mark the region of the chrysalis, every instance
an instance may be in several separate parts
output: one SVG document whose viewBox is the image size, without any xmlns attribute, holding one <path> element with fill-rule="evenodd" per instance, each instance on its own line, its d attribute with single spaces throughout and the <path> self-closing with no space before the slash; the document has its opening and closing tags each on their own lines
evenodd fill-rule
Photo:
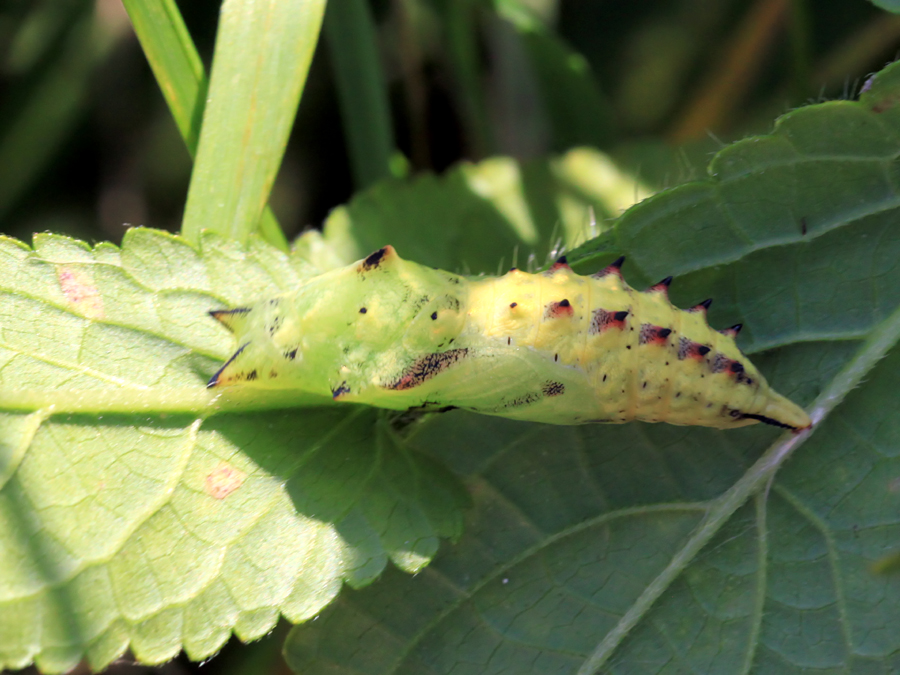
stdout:
<svg viewBox="0 0 900 675">
<path fill-rule="evenodd" d="M 575 274 L 562 257 L 547 273 L 531 274 L 514 269 L 502 277 L 472 279 L 402 260 L 390 245 L 353 264 L 313 278 L 292 292 L 246 307 L 210 312 L 235 333 L 239 347 L 208 385 L 295 389 L 344 401 L 395 409 L 456 407 L 490 415 L 556 424 L 619 423 L 632 420 L 730 428 L 761 422 L 796 430 L 811 426 L 803 409 L 772 390 L 734 342 L 741 325 L 717 332 L 705 322 L 710 300 L 684 311 L 674 307 L 667 298 L 668 278 L 644 292 L 634 291 L 621 277 L 622 258 L 590 278 Z"/>
</svg>

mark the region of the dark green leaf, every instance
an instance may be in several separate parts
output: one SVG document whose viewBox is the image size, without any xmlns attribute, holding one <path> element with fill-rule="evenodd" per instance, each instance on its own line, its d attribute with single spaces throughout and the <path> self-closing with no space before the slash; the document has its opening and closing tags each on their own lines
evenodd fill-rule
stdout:
<svg viewBox="0 0 900 675">
<path fill-rule="evenodd" d="M 900 153 L 900 68 L 893 66 L 879 74 L 858 103 L 834 102 L 795 111 L 782 120 L 773 135 L 736 143 L 714 159 L 709 180 L 666 191 L 630 210 L 611 232 L 570 255 L 586 273 L 624 252 L 628 279 L 642 284 L 679 271 L 672 295 L 682 306 L 714 294 L 712 323 L 744 321 L 750 336 L 742 343 L 776 388 L 807 405 L 816 424 L 811 435 L 783 435 L 764 427 L 725 432 L 655 425 L 559 428 L 480 419 L 460 413 L 429 420 L 411 440 L 421 451 L 434 454 L 466 477 L 475 502 L 463 539 L 414 579 L 390 572 L 369 588 L 345 594 L 313 624 L 295 628 L 285 646 L 291 667 L 302 673 L 523 673 L 892 672 L 900 666 L 900 582 L 878 570 L 900 547 L 898 421 L 900 313 L 897 157 Z"/>
</svg>

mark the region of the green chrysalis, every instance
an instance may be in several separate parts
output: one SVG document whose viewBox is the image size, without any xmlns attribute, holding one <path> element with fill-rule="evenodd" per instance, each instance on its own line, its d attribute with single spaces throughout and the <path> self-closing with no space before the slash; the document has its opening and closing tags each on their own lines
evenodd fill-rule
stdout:
<svg viewBox="0 0 900 675">
<path fill-rule="evenodd" d="M 620 272 L 622 259 L 589 278 L 575 274 L 562 258 L 547 272 L 532 275 L 515 269 L 500 277 L 471 279 L 401 259 L 389 245 L 354 264 L 314 277 L 292 292 L 242 308 L 210 312 L 235 333 L 239 348 L 208 385 L 296 389 L 340 400 L 394 409 L 456 407 L 491 415 L 556 424 L 619 423 L 633 420 L 730 428 L 761 422 L 796 430 L 810 426 L 810 419 L 802 409 L 773 390 L 734 343 L 740 325 L 718 333 L 705 322 L 709 300 L 686 311 L 674 307 L 667 298 L 668 279 L 640 293 L 625 284 Z"/>
</svg>

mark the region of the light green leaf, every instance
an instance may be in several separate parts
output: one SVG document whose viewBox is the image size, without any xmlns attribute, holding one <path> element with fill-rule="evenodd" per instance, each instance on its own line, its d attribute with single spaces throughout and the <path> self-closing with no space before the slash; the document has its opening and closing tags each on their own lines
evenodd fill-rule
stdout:
<svg viewBox="0 0 900 675">
<path fill-rule="evenodd" d="M 812 408 L 813 432 L 779 437 L 775 429 L 754 427 L 730 431 L 639 424 L 561 428 L 482 419 L 456 412 L 432 418 L 415 429 L 408 441 L 465 476 L 475 502 L 462 539 L 413 579 L 390 571 L 367 589 L 342 594 L 314 623 L 294 628 L 285 646 L 290 665 L 301 673 L 580 673 L 832 673 L 895 672 L 900 666 L 900 578 L 880 572 L 882 563 L 900 549 L 900 430 L 896 413 L 900 399 L 900 287 L 896 283 L 900 253 L 898 161 L 900 154 L 900 66 L 880 72 L 858 103 L 839 101 L 796 110 L 783 118 L 772 135 L 736 143 L 713 160 L 710 179 L 661 193 L 629 211 L 613 230 L 568 257 L 586 273 L 625 252 L 628 281 L 646 284 L 676 270 L 672 298 L 682 307 L 713 294 L 712 326 L 745 321 L 740 343 L 777 389 Z"/>
<path fill-rule="evenodd" d="M 184 650 L 197 660 L 216 652 L 233 631 L 245 641 L 266 634 L 282 614 L 294 622 L 315 616 L 345 582 L 358 586 L 373 580 L 390 560 L 405 571 L 418 571 L 436 551 L 439 536 L 459 536 L 464 495 L 443 466 L 409 451 L 405 441 L 377 411 L 362 406 L 208 416 L 217 408 L 203 383 L 234 347 L 232 338 L 204 313 L 289 289 L 316 270 L 298 256 L 289 257 L 253 238 L 247 248 L 208 234 L 200 252 L 176 236 L 139 228 L 128 232 L 121 250 L 105 244 L 94 248 L 61 236 L 37 235 L 33 251 L 13 240 L 0 238 L 0 409 L 35 411 L 0 414 L 0 668 L 23 667 L 34 660 L 45 673 L 69 670 L 85 655 L 98 670 L 130 647 L 141 662 L 159 663 Z"/>
<path fill-rule="evenodd" d="M 208 229 L 242 242 L 257 229 L 281 160 L 318 37 L 325 5 L 324 0 L 312 0 L 300 3 L 289 0 L 226 0 L 222 6 L 211 78 L 198 150 L 181 231 L 189 241 L 198 242 L 202 229 Z"/>
</svg>

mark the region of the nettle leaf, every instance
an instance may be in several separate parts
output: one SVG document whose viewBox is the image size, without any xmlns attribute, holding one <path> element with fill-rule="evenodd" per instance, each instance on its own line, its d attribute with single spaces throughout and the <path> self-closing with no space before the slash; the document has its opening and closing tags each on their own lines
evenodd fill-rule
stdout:
<svg viewBox="0 0 900 675">
<path fill-rule="evenodd" d="M 715 157 L 707 180 L 666 191 L 630 210 L 614 229 L 568 256 L 577 270 L 593 270 L 620 254 L 630 256 L 624 270 L 630 282 L 649 282 L 678 272 L 671 296 L 682 307 L 713 295 L 712 325 L 746 324 L 740 342 L 778 390 L 811 407 L 813 433 L 779 436 L 774 429 L 751 427 L 727 432 L 660 425 L 546 427 L 452 413 L 427 419 L 407 440 L 464 475 L 474 500 L 463 538 L 414 578 L 389 571 L 367 589 L 342 594 L 314 623 L 293 628 L 284 649 L 292 668 L 301 673 L 460 673 L 787 673 L 894 672 L 900 669 L 900 578 L 886 565 L 900 550 L 900 349 L 900 227 L 900 66 L 894 64 L 868 83 L 859 102 L 837 101 L 795 110 L 782 118 L 771 135 L 738 142 Z"/>
<path fill-rule="evenodd" d="M 209 394 L 204 383 L 234 349 L 233 338 L 205 313 L 210 309 L 237 305 L 287 290 L 318 270 L 299 254 L 288 256 L 256 239 L 247 248 L 207 235 L 199 252 L 177 237 L 151 230 L 129 230 L 121 249 L 102 244 L 94 249 L 65 237 L 36 235 L 33 250 L 14 240 L 0 238 L 0 360 L 0 530 L 0 668 L 20 668 L 33 661 L 45 672 L 67 671 L 85 655 L 98 670 L 130 647 L 140 661 L 155 663 L 171 658 L 183 648 L 196 660 L 212 655 L 233 632 L 247 641 L 269 632 L 281 614 L 296 622 L 315 616 L 334 597 L 343 582 L 358 586 L 372 581 L 390 560 L 409 573 L 420 570 L 437 550 L 439 537 L 458 537 L 467 497 L 444 466 L 411 450 L 389 421 L 373 409 L 330 406 L 294 411 L 241 412 L 247 408 L 281 405 L 246 399 L 243 404 Z"/>
</svg>

